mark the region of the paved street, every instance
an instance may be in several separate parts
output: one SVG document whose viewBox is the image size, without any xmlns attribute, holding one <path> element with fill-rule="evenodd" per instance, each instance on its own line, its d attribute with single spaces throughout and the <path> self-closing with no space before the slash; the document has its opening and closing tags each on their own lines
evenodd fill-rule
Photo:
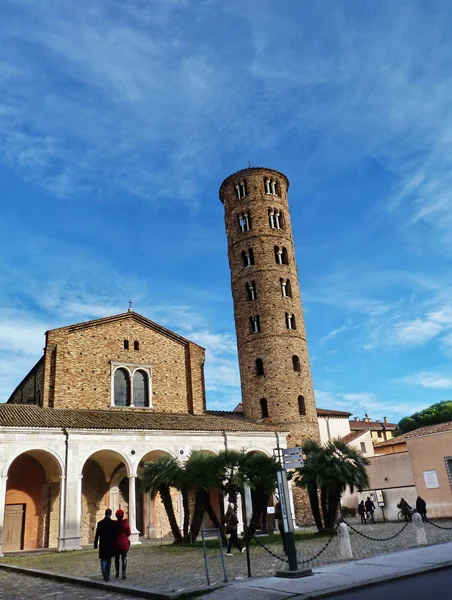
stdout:
<svg viewBox="0 0 452 600">
<path fill-rule="evenodd" d="M 334 597 L 338 600 L 380 600 L 383 598 L 386 600 L 399 600 L 403 599 L 416 600 L 430 600 L 433 598 L 451 598 L 452 569 L 447 569 L 391 582 L 361 590 L 357 590 L 340 594 Z M 296 596 L 295 598 L 301 598 L 304 596 Z"/>
<path fill-rule="evenodd" d="M 154 589 L 166 592 L 181 590 L 187 591 L 206 586 L 205 568 L 202 550 L 198 547 L 180 547 L 151 544 L 144 544 L 132 548 L 129 554 L 128 579 L 124 582 L 113 580 L 119 590 L 124 584 Z M 381 538 L 382 541 L 371 540 L 355 532 L 351 532 L 351 542 L 355 560 L 412 548 L 416 546 L 415 536 L 412 524 L 402 531 L 403 523 L 381 523 L 374 525 L 360 525 L 354 522 L 354 526 L 359 533 L 376 538 Z M 16 556 L 6 559 L 13 564 L 33 568 L 92 578 L 101 581 L 99 565 L 96 551 L 84 551 L 65 553 L 45 553 Z M 272 576 L 276 570 L 285 568 L 286 563 L 272 556 L 265 549 L 254 545 L 251 549 L 251 571 L 253 577 Z M 247 579 L 246 556 L 235 551 L 234 557 L 225 557 L 228 579 L 232 581 L 238 579 Z M 310 559 L 323 549 L 328 539 L 315 537 L 296 544 L 300 561 Z M 319 566 L 341 562 L 337 541 L 334 537 L 324 552 L 314 560 L 305 563 L 310 566 Z M 428 544 L 435 544 L 452 541 L 452 531 L 442 530 L 427 524 L 426 529 Z M 209 565 L 211 573 L 211 581 L 219 583 L 223 581 L 218 551 L 211 549 L 209 553 Z M 281 555 L 281 546 L 275 542 L 268 548 L 276 554 Z M 452 521 L 440 521 L 442 526 L 452 526 Z M 384 538 L 395 536 L 390 541 Z"/>
</svg>

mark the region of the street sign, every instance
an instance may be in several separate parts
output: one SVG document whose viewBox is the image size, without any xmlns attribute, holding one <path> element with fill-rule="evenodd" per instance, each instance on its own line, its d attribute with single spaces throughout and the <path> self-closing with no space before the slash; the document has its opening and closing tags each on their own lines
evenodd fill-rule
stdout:
<svg viewBox="0 0 452 600">
<path fill-rule="evenodd" d="M 301 447 L 290 448 L 282 449 L 282 453 L 283 465 L 285 470 L 296 468 L 299 468 L 303 466 L 303 456 Z"/>
</svg>

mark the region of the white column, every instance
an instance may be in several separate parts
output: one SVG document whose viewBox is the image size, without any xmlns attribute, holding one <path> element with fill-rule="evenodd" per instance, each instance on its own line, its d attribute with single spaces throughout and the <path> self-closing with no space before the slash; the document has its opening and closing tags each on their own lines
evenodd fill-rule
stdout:
<svg viewBox="0 0 452 600">
<path fill-rule="evenodd" d="M 64 535 L 59 542 L 60 550 L 77 550 L 81 549 L 80 537 L 81 525 L 81 511 L 82 483 L 83 475 L 76 474 L 68 472 L 66 484 L 66 498 L 64 520 Z"/>
<path fill-rule="evenodd" d="M 65 504 L 66 492 L 66 479 L 63 474 L 60 478 L 60 487 L 59 516 L 59 527 L 58 546 L 58 550 L 60 551 L 64 550 L 65 526 L 65 510 L 66 502 Z"/>
<path fill-rule="evenodd" d="M 2 539 L 3 533 L 4 517 L 5 509 L 6 493 L 7 477 L 1 477 L 0 480 L 0 557 L 3 557 L 2 548 L 2 543 L 3 545 Z"/>
<path fill-rule="evenodd" d="M 251 490 L 249 486 L 250 485 L 245 484 L 244 487 L 244 498 L 246 514 L 246 525 L 247 527 L 250 523 L 252 516 L 253 509 L 252 508 L 252 501 Z"/>
<path fill-rule="evenodd" d="M 242 505 L 242 501 L 243 503 L 242 497 L 240 493 L 238 493 L 237 496 L 237 514 L 238 520 L 237 533 L 240 534 L 244 531 L 244 523 Z"/>
<path fill-rule="evenodd" d="M 137 530 L 136 523 L 136 475 L 132 475 L 128 477 L 129 481 L 129 493 L 128 514 L 128 518 L 131 531 L 130 541 L 132 545 L 140 544 L 139 537 L 140 532 Z"/>
</svg>

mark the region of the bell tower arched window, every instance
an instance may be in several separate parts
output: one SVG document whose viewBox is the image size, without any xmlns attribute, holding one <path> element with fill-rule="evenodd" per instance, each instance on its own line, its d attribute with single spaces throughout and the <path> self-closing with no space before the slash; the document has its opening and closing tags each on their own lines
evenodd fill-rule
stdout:
<svg viewBox="0 0 452 600">
<path fill-rule="evenodd" d="M 238 215 L 238 220 L 239 228 L 241 232 L 246 232 L 251 230 L 251 220 L 250 216 L 248 212 Z"/>
<path fill-rule="evenodd" d="M 298 398 L 298 407 L 300 416 L 302 416 L 306 415 L 306 411 L 305 400 L 303 395 L 299 395 Z"/>
<path fill-rule="evenodd" d="M 139 407 L 148 407 L 149 405 L 148 375 L 142 371 L 138 370 L 134 372 L 133 381 L 133 402 L 134 406 Z"/>
<path fill-rule="evenodd" d="M 242 251 L 241 254 L 243 265 L 244 266 L 246 267 L 254 265 L 254 255 L 253 250 L 254 249 L 250 248 L 246 251 Z"/>
<path fill-rule="evenodd" d="M 269 417 L 267 401 L 264 397 L 260 401 L 261 418 L 263 419 Z"/>
<path fill-rule="evenodd" d="M 252 333 L 256 333 L 260 332 L 260 320 L 259 315 L 255 315 L 255 316 L 250 317 L 250 321 L 251 331 Z"/>
<path fill-rule="evenodd" d="M 114 374 L 114 406 L 130 406 L 130 384 L 129 373 L 124 369 L 117 369 Z"/>
<path fill-rule="evenodd" d="M 246 182 L 244 181 L 240 181 L 242 182 L 237 183 L 235 187 L 237 195 L 237 198 L 240 199 L 244 198 L 247 194 Z"/>
<path fill-rule="evenodd" d="M 291 313 L 285 313 L 285 317 L 286 327 L 288 329 L 296 329 L 295 315 Z"/>
<path fill-rule="evenodd" d="M 299 372 L 301 371 L 301 365 L 299 357 L 297 355 L 293 355 L 292 357 L 293 369 L 294 371 Z"/>
<path fill-rule="evenodd" d="M 261 358 L 257 358 L 255 362 L 256 366 L 256 374 L 259 376 L 264 376 L 264 368 L 263 361 Z"/>
<path fill-rule="evenodd" d="M 246 289 L 248 301 L 252 301 L 256 300 L 257 296 L 256 289 L 255 281 L 254 280 L 246 283 Z"/>
</svg>

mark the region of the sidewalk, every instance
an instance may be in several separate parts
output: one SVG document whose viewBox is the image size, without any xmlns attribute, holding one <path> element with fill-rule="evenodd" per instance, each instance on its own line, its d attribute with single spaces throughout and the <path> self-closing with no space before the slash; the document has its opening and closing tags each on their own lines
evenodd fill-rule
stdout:
<svg viewBox="0 0 452 600">
<path fill-rule="evenodd" d="M 452 567 L 452 542 L 434 546 L 427 546 L 364 559 L 318 567 L 313 569 L 314 576 L 298 579 L 288 579 L 272 577 L 260 578 L 232 582 L 206 596 L 207 600 L 228 600 L 232 597 L 244 597 L 248 600 L 283 600 L 290 597 L 299 599 L 318 598 L 332 596 L 337 593 L 355 588 L 360 588 L 410 576 L 416 574 L 441 568 Z"/>
</svg>

